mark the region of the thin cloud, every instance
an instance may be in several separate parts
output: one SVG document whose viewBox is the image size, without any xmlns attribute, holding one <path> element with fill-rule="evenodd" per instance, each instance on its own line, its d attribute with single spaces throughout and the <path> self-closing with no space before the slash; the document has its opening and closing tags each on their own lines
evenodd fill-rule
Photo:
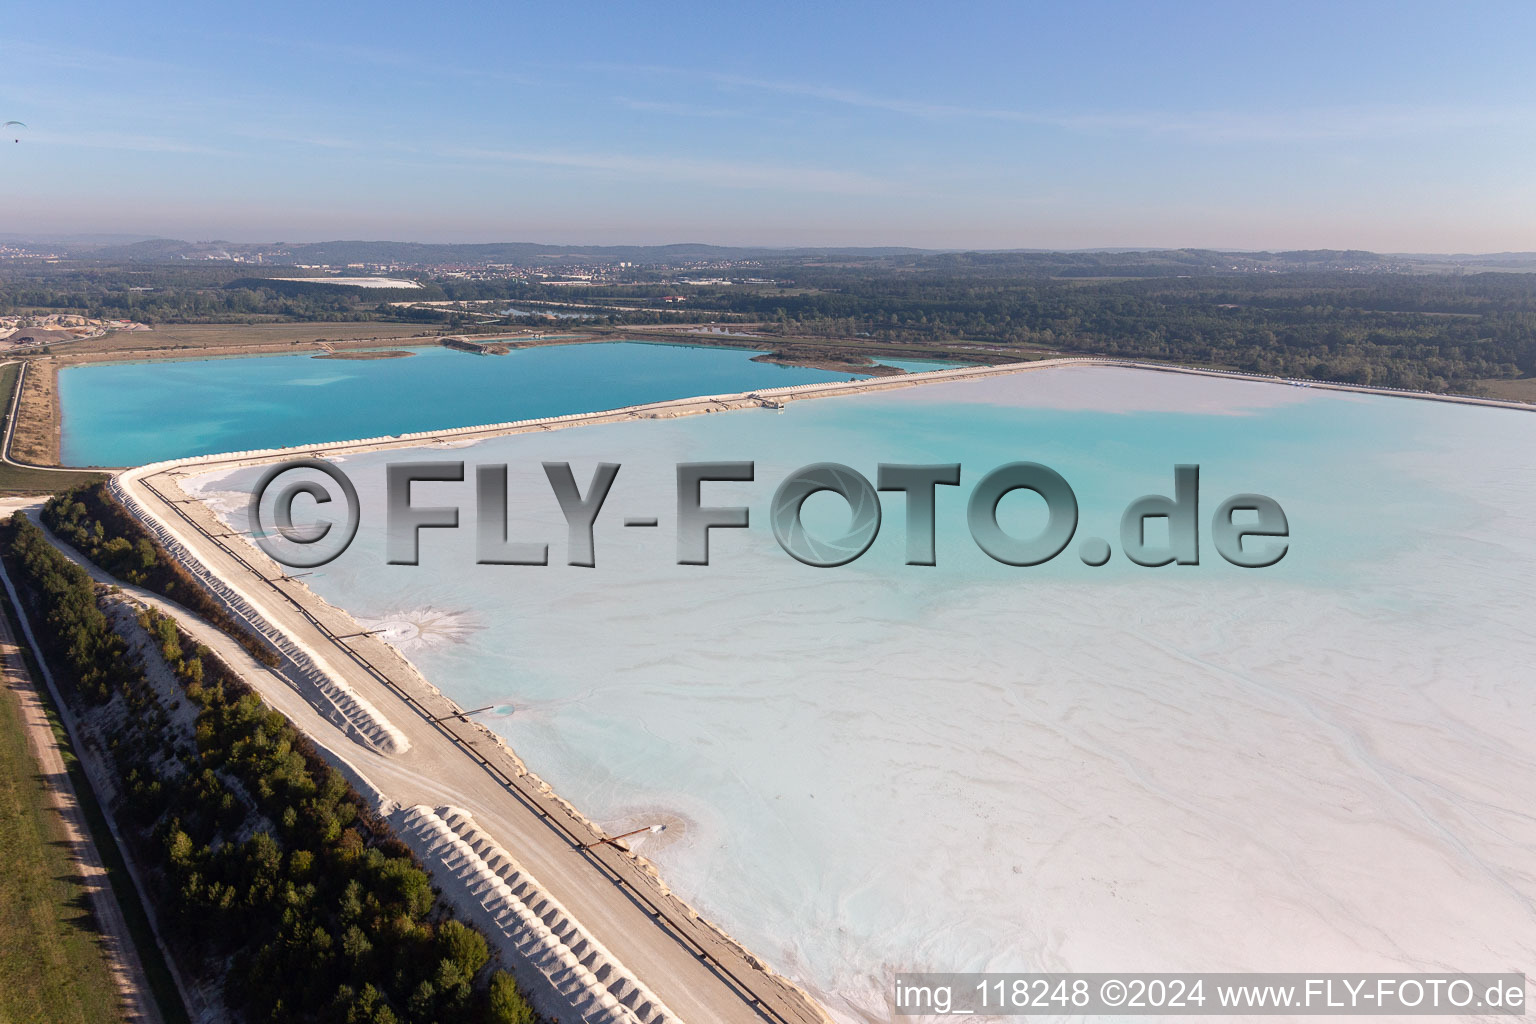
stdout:
<svg viewBox="0 0 1536 1024">
<path fill-rule="evenodd" d="M 296 145 L 331 150 L 355 152 L 378 148 L 377 144 L 371 144 L 340 136 L 296 132 L 279 128 L 268 128 L 249 125 L 229 129 L 228 134 L 236 138 L 265 142 Z"/>
<path fill-rule="evenodd" d="M 583 153 L 472 148 L 454 148 L 443 154 L 459 159 L 489 162 L 520 163 L 607 172 L 674 181 L 697 182 L 738 189 L 774 189 L 856 195 L 891 194 L 901 191 L 894 183 L 858 172 L 740 162 L 657 157 L 615 153 Z"/>
<path fill-rule="evenodd" d="M 1130 131 L 1180 137 L 1199 142 L 1276 142 L 1341 141 L 1403 138 L 1459 131 L 1531 126 L 1536 117 L 1532 111 L 1519 108 L 1431 105 L 1423 106 L 1353 106 L 1277 112 L 1201 112 L 1182 115 L 1143 113 L 1120 115 L 1085 115 L 1062 120 L 1063 127 L 1105 132 Z"/>
<path fill-rule="evenodd" d="M 1091 134 L 1135 133 L 1177 137 L 1205 143 L 1242 142 L 1293 142 L 1393 138 L 1438 133 L 1506 127 L 1530 128 L 1536 121 L 1536 111 L 1525 107 L 1434 104 L 1414 105 L 1357 105 L 1278 111 L 1155 111 L 1064 113 L 942 103 L 883 96 L 834 86 L 647 65 L 623 66 L 624 71 L 701 79 L 721 86 L 793 96 L 862 109 L 877 110 L 930 121 L 984 121 L 1053 128 Z"/>
<path fill-rule="evenodd" d="M 174 138 L 129 133 L 93 131 L 77 132 L 63 132 L 44 130 L 28 130 L 27 142 L 37 145 L 98 149 L 125 152 L 162 153 L 232 157 L 237 155 L 229 150 Z"/>
<path fill-rule="evenodd" d="M 187 72 L 189 68 L 172 62 L 132 55 L 60 46 L 57 40 L 39 41 L 22 41 L 13 39 L 7 41 L 5 47 L 5 59 L 12 74 L 16 73 L 17 66 L 23 65 L 43 71 L 49 70 L 75 72 L 103 73 L 112 75 L 163 72 Z"/>
<path fill-rule="evenodd" d="M 656 181 L 696 183 L 741 190 L 763 190 L 869 196 L 910 193 L 892 181 L 855 171 L 737 161 L 652 156 L 618 152 L 582 152 L 461 146 L 427 147 L 391 141 L 301 133 L 253 124 L 227 130 L 225 136 L 232 139 L 260 140 L 354 154 L 371 154 L 377 159 L 439 166 L 444 157 L 473 164 L 520 164 L 581 170 Z M 29 143 L 121 151 L 236 157 L 234 150 L 173 137 L 109 131 L 30 131 Z"/>
<path fill-rule="evenodd" d="M 736 118 L 744 116 L 742 111 L 732 109 L 704 107 L 685 103 L 654 101 L 621 96 L 614 98 L 614 103 L 631 110 L 648 113 L 656 113 L 674 116 L 705 118 Z"/>
<path fill-rule="evenodd" d="M 310 54 L 352 63 L 408 71 L 414 75 L 428 74 L 470 80 L 486 80 L 525 85 L 541 85 L 536 79 L 507 71 L 464 64 L 455 59 L 430 59 L 417 52 L 391 50 L 353 44 L 302 38 L 284 38 L 266 35 L 235 35 L 222 34 L 213 38 L 244 44 L 254 44 L 270 48 Z"/>
</svg>

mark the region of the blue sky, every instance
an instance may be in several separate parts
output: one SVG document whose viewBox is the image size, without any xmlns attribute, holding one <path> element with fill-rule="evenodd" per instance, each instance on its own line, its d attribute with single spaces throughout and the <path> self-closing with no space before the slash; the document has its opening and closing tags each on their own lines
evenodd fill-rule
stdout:
<svg viewBox="0 0 1536 1024">
<path fill-rule="evenodd" d="M 29 123 L 0 166 L 0 232 L 125 232 L 245 240 L 360 238 L 557 241 L 570 243 L 891 244 L 944 247 L 1208 246 L 1242 248 L 1362 247 L 1384 251 L 1536 250 L 1536 4 L 1117 3 L 696 5 L 333 3 L 61 3 L 11 5 L 0 41 L 0 117 Z"/>
</svg>

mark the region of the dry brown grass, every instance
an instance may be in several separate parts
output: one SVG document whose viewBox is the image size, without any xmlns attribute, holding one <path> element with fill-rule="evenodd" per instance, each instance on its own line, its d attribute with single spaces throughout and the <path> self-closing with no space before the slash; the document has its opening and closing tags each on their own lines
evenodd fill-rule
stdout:
<svg viewBox="0 0 1536 1024">
<path fill-rule="evenodd" d="M 1513 379 L 1490 379 L 1477 381 L 1484 388 L 1487 397 L 1508 401 L 1536 403 L 1536 377 Z"/>
<path fill-rule="evenodd" d="M 199 350 L 223 350 L 227 352 L 282 350 L 315 346 L 320 340 L 352 346 L 379 343 L 399 344 L 408 339 L 424 344 L 433 343 L 438 332 L 419 325 L 366 322 L 356 323 L 301 322 L 247 325 L 233 324 L 160 325 L 147 332 L 116 333 L 54 349 L 54 355 L 72 359 L 120 358 L 140 354 L 148 355 L 185 354 Z"/>
<path fill-rule="evenodd" d="M 10 452 L 11 457 L 21 462 L 46 466 L 58 466 L 60 457 L 60 434 L 55 366 L 51 360 L 38 360 L 28 365 Z"/>
<path fill-rule="evenodd" d="M 119 998 L 103 952 L 100 928 L 90 912 L 89 898 L 49 787 L 61 784 L 42 775 L 28 743 L 16 694 L 8 686 L 0 687 L 0 861 L 6 868 L 0 875 L 0 1021 L 95 1024 L 123 1020 Z"/>
</svg>

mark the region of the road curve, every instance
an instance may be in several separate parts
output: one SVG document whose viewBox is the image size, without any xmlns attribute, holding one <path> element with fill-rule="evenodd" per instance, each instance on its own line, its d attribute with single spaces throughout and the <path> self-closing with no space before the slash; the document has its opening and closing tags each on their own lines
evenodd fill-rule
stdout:
<svg viewBox="0 0 1536 1024">
<path fill-rule="evenodd" d="M 674 897 L 647 863 L 613 845 L 581 849 L 604 835 L 557 796 L 487 729 L 449 717 L 462 710 L 435 690 L 385 643 L 371 636 L 345 638 L 362 630 L 344 611 L 330 607 L 241 540 L 226 542 L 226 529 L 201 502 L 185 500 L 172 478 L 129 471 L 114 479 L 133 511 L 155 532 L 165 531 L 207 568 L 245 593 L 264 624 L 317 651 L 347 684 L 381 710 L 409 739 L 409 750 L 392 756 L 352 741 L 271 671 L 262 672 L 236 645 L 211 635 L 195 616 L 152 595 L 136 594 L 193 625 L 193 633 L 250 676 L 254 686 L 342 767 L 365 794 L 376 793 L 388 807 L 450 807 L 466 809 L 483 833 L 521 864 L 599 946 L 640 981 L 680 1020 L 695 1024 L 827 1024 L 829 1017 L 809 996 Z"/>
</svg>

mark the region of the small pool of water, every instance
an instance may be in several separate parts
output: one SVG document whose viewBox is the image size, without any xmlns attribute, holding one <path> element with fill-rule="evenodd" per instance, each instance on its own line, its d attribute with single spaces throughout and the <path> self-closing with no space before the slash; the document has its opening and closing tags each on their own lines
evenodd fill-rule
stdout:
<svg viewBox="0 0 1536 1024">
<path fill-rule="evenodd" d="M 903 370 L 909 373 L 916 373 L 957 368 L 974 364 L 960 361 L 926 360 L 920 359 L 904 359 L 900 360 L 885 358 L 877 358 L 877 362 Z"/>
</svg>

